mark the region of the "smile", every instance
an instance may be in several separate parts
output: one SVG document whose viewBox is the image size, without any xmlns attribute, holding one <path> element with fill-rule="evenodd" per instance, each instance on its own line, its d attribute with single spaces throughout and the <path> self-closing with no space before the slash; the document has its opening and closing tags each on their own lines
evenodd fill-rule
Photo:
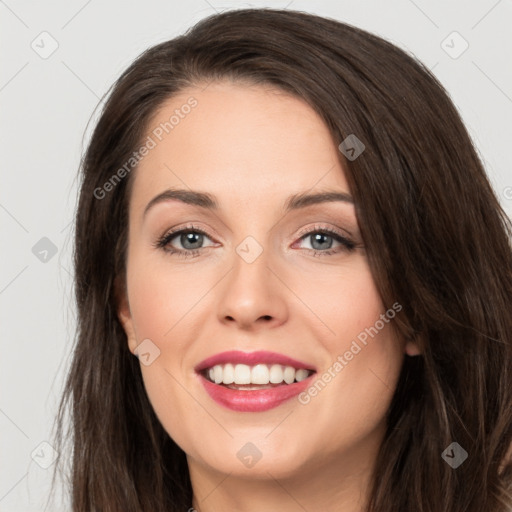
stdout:
<svg viewBox="0 0 512 512">
<path fill-rule="evenodd" d="M 243 412 L 259 412 L 271 409 L 280 405 L 302 392 L 310 384 L 310 379 L 316 370 L 305 364 L 283 355 L 267 351 L 250 352 L 230 351 L 215 355 L 203 361 L 195 369 L 208 395 L 217 403 L 231 410 Z"/>
</svg>

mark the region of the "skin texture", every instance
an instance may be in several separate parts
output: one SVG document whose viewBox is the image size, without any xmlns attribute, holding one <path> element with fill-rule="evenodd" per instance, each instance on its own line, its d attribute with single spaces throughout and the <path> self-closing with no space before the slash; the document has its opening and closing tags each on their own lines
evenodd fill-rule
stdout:
<svg viewBox="0 0 512 512">
<path fill-rule="evenodd" d="M 296 398 L 266 412 L 234 412 L 215 403 L 204 390 L 193 367 L 207 357 L 228 350 L 271 350 L 312 364 L 320 375 L 348 350 L 357 335 L 375 323 L 385 311 L 372 277 L 358 227 L 353 204 L 339 201 L 310 206 L 284 214 L 284 203 L 291 194 L 332 190 L 350 193 L 338 156 L 338 150 L 320 117 L 303 101 L 271 88 L 218 81 L 206 87 L 189 88 L 166 102 L 150 122 L 148 134 L 192 96 L 199 102 L 142 160 L 135 173 L 129 212 L 129 235 L 126 284 L 127 293 L 118 308 L 132 354 L 140 342 L 149 338 L 161 352 L 150 366 L 140 365 L 148 396 L 163 427 L 187 455 L 194 494 L 194 507 L 201 512 L 223 510 L 325 510 L 360 511 L 365 503 L 369 478 L 385 429 L 385 416 L 396 386 L 405 351 L 412 355 L 418 353 L 414 344 L 398 340 L 390 322 L 316 395 L 304 406 Z M 188 228 L 190 223 L 208 233 L 197 257 L 183 258 L 154 246 L 158 239 L 173 229 Z M 174 200 L 155 204 L 144 217 L 144 209 L 151 199 L 172 186 L 214 194 L 221 208 L 215 213 Z M 322 232 L 322 228 L 332 228 L 357 244 L 352 252 L 329 237 L 314 256 L 312 237 L 301 234 Z M 236 253 L 236 247 L 250 235 L 264 250 L 250 265 Z M 248 441 L 256 445 L 263 456 L 251 469 L 240 462 L 237 453 Z M 170 245 L 186 252 L 177 235 Z M 330 249 L 339 251 L 331 256 L 320 253 Z"/>
</svg>

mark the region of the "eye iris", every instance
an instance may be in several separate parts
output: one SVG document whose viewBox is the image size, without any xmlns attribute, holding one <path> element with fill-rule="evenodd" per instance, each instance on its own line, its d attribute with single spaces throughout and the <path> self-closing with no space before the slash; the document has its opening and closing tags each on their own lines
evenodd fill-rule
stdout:
<svg viewBox="0 0 512 512">
<path fill-rule="evenodd" d="M 190 232 L 188 233 L 182 234 L 180 238 L 180 242 L 184 248 L 189 249 L 193 249 L 200 248 L 203 240 L 203 235 L 199 233 Z M 190 242 L 193 246 L 191 247 L 186 245 Z"/>
<path fill-rule="evenodd" d="M 323 249 L 328 248 L 327 249 L 331 248 L 332 244 L 332 237 L 329 235 L 321 233 L 316 233 L 318 234 L 311 235 L 313 241 L 311 246 L 315 249 Z M 330 240 L 331 238 L 330 243 L 327 248 L 325 245 L 322 246 L 321 243 L 324 242 L 326 238 Z M 320 247 L 315 247 L 316 242 L 317 243 L 320 242 Z"/>
</svg>

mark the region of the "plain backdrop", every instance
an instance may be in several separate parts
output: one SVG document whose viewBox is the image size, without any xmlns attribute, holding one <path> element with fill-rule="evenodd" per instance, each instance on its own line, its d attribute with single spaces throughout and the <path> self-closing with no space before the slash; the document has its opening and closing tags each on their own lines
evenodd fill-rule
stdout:
<svg viewBox="0 0 512 512">
<path fill-rule="evenodd" d="M 215 0 L 171 1 L 112 1 L 86 0 L 33 2 L 10 0 L 0 1 L 0 49 L 1 160 L 0 217 L 2 236 L 0 275 L 1 353 L 0 388 L 0 512 L 42 511 L 48 491 L 53 460 L 51 430 L 73 342 L 74 322 L 71 252 L 78 165 L 97 116 L 94 111 L 107 89 L 136 56 L 148 47 L 178 35 L 199 20 L 218 11 L 247 7 L 271 7 L 301 10 L 335 18 L 378 34 L 421 59 L 444 84 L 461 114 L 484 161 L 495 190 L 507 212 L 512 212 L 511 128 L 512 108 L 512 30 L 512 4 L 511 0 L 436 1 L 418 0 L 368 0 L 243 2 Z M 64 503 L 48 510 L 70 510 Z"/>
</svg>

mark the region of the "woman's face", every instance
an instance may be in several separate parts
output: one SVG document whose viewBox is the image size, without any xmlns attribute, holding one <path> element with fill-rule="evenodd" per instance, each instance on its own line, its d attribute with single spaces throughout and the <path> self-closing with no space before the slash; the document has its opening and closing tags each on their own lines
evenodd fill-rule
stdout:
<svg viewBox="0 0 512 512">
<path fill-rule="evenodd" d="M 127 256 L 127 297 L 119 309 L 131 352 L 138 352 L 148 397 L 165 430 L 187 454 L 191 474 L 209 472 L 263 478 L 305 477 L 328 464 L 340 470 L 370 467 L 385 431 L 385 416 L 397 383 L 403 357 L 403 346 L 394 333 L 391 319 L 400 313 L 401 305 L 384 308 L 372 278 L 338 151 L 320 117 L 304 102 L 274 89 L 218 81 L 204 88 L 191 88 L 168 100 L 149 123 L 145 150 L 135 174 L 129 212 L 129 240 Z M 305 199 L 327 191 L 339 195 L 323 201 Z M 169 193 L 178 189 L 188 194 L 183 201 Z M 195 193 L 208 194 L 210 201 L 195 197 Z"/>
</svg>

